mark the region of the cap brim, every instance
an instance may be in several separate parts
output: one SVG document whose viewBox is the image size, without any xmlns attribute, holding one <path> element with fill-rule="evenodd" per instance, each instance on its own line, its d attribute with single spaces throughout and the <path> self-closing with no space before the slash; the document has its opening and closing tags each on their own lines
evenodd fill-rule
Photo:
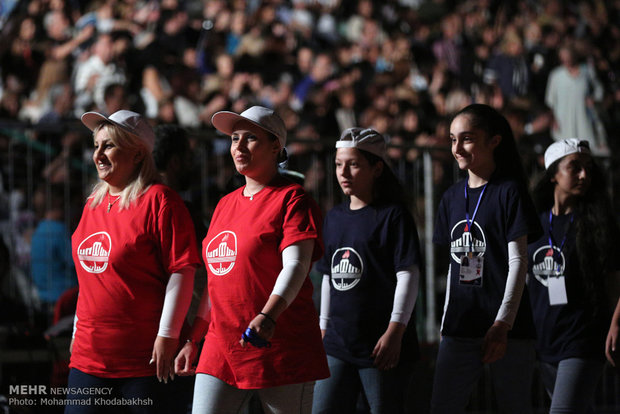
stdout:
<svg viewBox="0 0 620 414">
<path fill-rule="evenodd" d="M 113 124 L 117 126 L 122 129 L 128 133 L 133 135 L 138 136 L 135 132 L 127 128 L 127 127 L 112 120 L 100 113 L 94 112 L 86 112 L 81 116 L 81 120 L 84 125 L 92 131 L 96 129 L 98 125 L 105 122 Z"/>
<path fill-rule="evenodd" d="M 234 128 L 236 124 L 240 121 L 244 121 L 249 123 L 274 136 L 279 142 L 280 140 L 277 134 L 252 120 L 239 115 L 233 112 L 225 111 L 221 111 L 213 114 L 211 121 L 213 126 L 219 131 L 225 134 L 230 136 L 234 132 Z"/>
<path fill-rule="evenodd" d="M 84 125 L 92 131 L 100 124 L 104 122 L 110 122 L 116 124 L 116 123 L 110 120 L 102 114 L 95 112 L 86 112 L 81 116 L 81 120 Z"/>
</svg>

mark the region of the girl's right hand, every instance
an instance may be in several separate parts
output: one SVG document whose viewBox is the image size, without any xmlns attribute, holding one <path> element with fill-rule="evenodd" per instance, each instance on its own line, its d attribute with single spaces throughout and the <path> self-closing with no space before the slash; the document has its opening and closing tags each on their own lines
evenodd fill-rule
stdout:
<svg viewBox="0 0 620 414">
<path fill-rule="evenodd" d="M 174 363 L 175 373 L 180 376 L 184 376 L 195 375 L 196 371 L 194 364 L 196 360 L 198 352 L 198 346 L 194 342 L 188 341 L 179 352 L 176 358 Z"/>
<path fill-rule="evenodd" d="M 510 328 L 510 327 L 507 323 L 500 321 L 496 321 L 488 330 L 484 338 L 482 353 L 482 363 L 492 363 L 502 358 L 506 352 L 507 342 L 507 334 Z"/>
<path fill-rule="evenodd" d="M 617 350 L 620 338 L 620 325 L 612 323 L 606 339 L 605 354 L 607 359 L 612 366 L 616 366 L 613 355 Z"/>
</svg>

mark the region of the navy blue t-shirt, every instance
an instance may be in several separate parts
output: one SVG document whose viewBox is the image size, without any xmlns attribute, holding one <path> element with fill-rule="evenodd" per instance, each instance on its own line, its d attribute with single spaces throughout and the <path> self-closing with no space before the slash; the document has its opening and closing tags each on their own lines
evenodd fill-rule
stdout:
<svg viewBox="0 0 620 414">
<path fill-rule="evenodd" d="M 461 180 L 449 188 L 444 194 L 439 206 L 434 233 L 433 242 L 449 250 L 450 255 L 451 271 L 442 324 L 442 335 L 458 337 L 479 338 L 483 337 L 494 322 L 502 302 L 505 290 L 508 271 L 508 242 L 513 241 L 522 236 L 534 234 L 538 237 L 540 233 L 540 228 L 533 205 L 528 197 L 524 198 L 515 181 L 499 178 L 491 178 L 481 199 L 479 208 L 470 229 L 466 231 L 465 180 Z M 475 256 L 483 257 L 482 279 L 480 284 L 467 284 L 459 282 L 460 258 L 472 247 Z M 509 336 L 516 338 L 533 338 L 534 332 L 527 292 L 525 288 L 518 313 Z M 469 212 L 471 218 L 484 187 L 468 188 Z"/>
<path fill-rule="evenodd" d="M 365 367 L 372 367 L 373 361 L 370 356 L 377 342 L 387 329 L 392 311 L 396 281 L 396 272 L 407 269 L 413 265 L 421 266 L 420 246 L 416 226 L 410 213 L 402 205 L 367 206 L 358 210 L 350 210 L 348 201 L 331 209 L 325 218 L 324 233 L 325 255 L 317 264 L 316 270 L 331 276 L 329 321 L 324 340 L 326 353 L 339 359 Z M 418 355 L 418 346 L 414 315 L 412 316 L 403 339 L 401 354 L 401 364 L 414 360 Z"/>
<path fill-rule="evenodd" d="M 586 288 L 581 274 L 576 245 L 576 232 L 575 217 L 572 224 L 570 215 L 553 216 L 553 242 L 556 253 L 552 254 L 548 236 L 549 226 L 549 211 L 540 214 L 540 219 L 544 232 L 541 238 L 528 246 L 529 272 L 528 289 L 530 293 L 532 310 L 537 334 L 537 350 L 539 358 L 544 362 L 555 363 L 567 358 L 575 357 L 604 359 L 604 345 L 611 318 L 611 310 L 603 311 L 597 314 L 586 297 Z M 560 305 L 550 305 L 548 286 L 548 278 L 559 266 L 564 277 L 567 303 Z M 566 240 L 560 252 L 559 248 L 566 234 Z M 600 309 L 607 309 L 603 304 Z"/>
</svg>

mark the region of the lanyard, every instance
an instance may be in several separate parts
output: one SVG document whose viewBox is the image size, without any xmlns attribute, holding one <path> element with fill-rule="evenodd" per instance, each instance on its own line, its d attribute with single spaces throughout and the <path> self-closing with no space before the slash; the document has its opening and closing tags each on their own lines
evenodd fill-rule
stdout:
<svg viewBox="0 0 620 414">
<path fill-rule="evenodd" d="M 471 230 L 471 225 L 475 220 L 476 215 L 488 183 L 484 185 L 478 199 L 471 219 L 469 215 L 469 208 L 468 185 L 468 180 L 466 180 L 464 190 L 465 197 L 466 227 L 465 231 L 470 232 Z M 470 252 L 473 252 L 473 243 L 470 243 Z"/>
<path fill-rule="evenodd" d="M 559 256 L 562 251 L 567 238 L 567 236 L 574 219 L 574 215 L 571 213 L 570 217 L 570 221 L 565 233 L 558 248 L 557 252 L 554 247 L 556 244 L 552 234 L 553 228 L 552 224 L 553 218 L 552 209 L 550 209 L 549 216 L 549 222 L 548 239 L 553 255 L 554 259 L 557 257 L 559 263 Z M 558 263 L 558 273 L 560 270 L 560 266 Z"/>
</svg>

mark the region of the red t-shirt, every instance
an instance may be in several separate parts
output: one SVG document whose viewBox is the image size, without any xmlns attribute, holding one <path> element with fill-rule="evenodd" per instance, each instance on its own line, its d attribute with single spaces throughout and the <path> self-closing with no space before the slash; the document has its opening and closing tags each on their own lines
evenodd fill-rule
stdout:
<svg viewBox="0 0 620 414">
<path fill-rule="evenodd" d="M 188 212 L 181 198 L 171 189 L 159 183 L 152 186 L 127 209 L 120 210 L 117 202 L 108 213 L 106 200 L 94 209 L 89 208 L 91 200 L 87 202 L 79 224 L 72 237 L 72 252 L 80 288 L 77 306 L 77 327 L 70 366 L 92 375 L 111 378 L 134 377 L 155 375 L 155 367 L 149 364 L 155 339 L 158 331 L 167 283 L 171 274 L 189 266 L 197 267 L 200 263 L 195 241 L 194 227 Z"/>
<path fill-rule="evenodd" d="M 212 375 L 240 389 L 252 389 L 299 383 L 325 378 L 329 376 L 325 352 L 322 343 L 317 314 L 312 301 L 312 285 L 310 279 L 306 279 L 297 297 L 278 319 L 271 348 L 259 348 L 249 345 L 244 348 L 239 343 L 242 333 L 268 300 L 282 267 L 281 251 L 300 240 L 315 239 L 313 261 L 323 254 L 321 231 L 322 219 L 317 205 L 304 191 L 302 187 L 284 179 L 278 179 L 278 183 L 266 187 L 251 199 L 243 196 L 241 188 L 224 197 L 217 205 L 207 236 L 203 242 L 203 257 L 208 273 L 208 289 L 212 305 L 211 321 L 196 372 Z"/>
</svg>

